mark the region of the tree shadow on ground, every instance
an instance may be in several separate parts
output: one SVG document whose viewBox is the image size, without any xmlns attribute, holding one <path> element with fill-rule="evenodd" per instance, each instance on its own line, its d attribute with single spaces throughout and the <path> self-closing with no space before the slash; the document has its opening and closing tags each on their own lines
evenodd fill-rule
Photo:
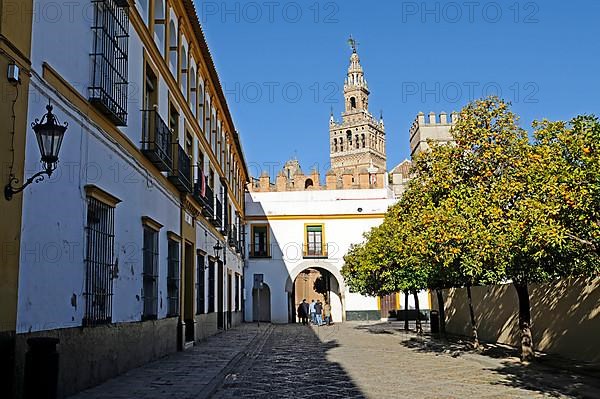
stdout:
<svg viewBox="0 0 600 399">
<path fill-rule="evenodd" d="M 425 353 L 434 353 L 441 356 L 449 356 L 455 358 L 460 358 L 478 363 L 488 370 L 498 375 L 500 379 L 495 384 L 543 393 L 555 397 L 564 396 L 582 398 L 600 398 L 600 367 L 596 364 L 570 361 L 559 356 L 540 353 L 536 353 L 537 359 L 532 363 L 526 364 L 520 362 L 518 349 L 507 345 L 486 343 L 482 343 L 480 349 L 474 349 L 470 340 L 451 336 L 445 339 L 429 335 L 419 336 L 411 335 L 401 341 L 401 345 L 412 350 Z"/>
<path fill-rule="evenodd" d="M 416 322 L 413 320 L 409 322 L 409 329 L 408 331 L 404 329 L 404 321 L 394 321 L 376 322 L 364 324 L 359 324 L 354 327 L 354 329 L 366 331 L 373 334 L 416 334 Z M 423 332 L 427 335 L 430 331 L 430 324 L 424 321 L 421 323 Z"/>
<path fill-rule="evenodd" d="M 300 397 L 323 398 L 362 398 L 366 397 L 352 379 L 340 365 L 327 359 L 327 353 L 340 345 L 335 341 L 322 342 L 312 328 L 296 324 L 274 326 L 279 331 L 266 340 L 263 347 L 256 353 L 246 355 L 253 358 L 245 369 L 238 370 L 237 374 L 228 376 L 222 388 L 224 395 L 216 397 L 237 398 L 296 398 Z"/>
<path fill-rule="evenodd" d="M 466 354 L 475 354 L 495 359 L 505 359 L 509 358 L 518 360 L 519 356 L 519 352 L 516 348 L 500 344 L 480 343 L 480 349 L 475 349 L 471 340 L 460 337 L 450 336 L 444 339 L 437 338 L 429 334 L 419 337 L 409 334 L 402 343 L 402 346 L 424 352 L 433 352 L 447 354 L 456 357 Z"/>
<path fill-rule="evenodd" d="M 600 380 L 589 376 L 578 374 L 574 374 L 565 370 L 559 370 L 555 368 L 547 367 L 541 364 L 532 364 L 526 365 L 512 362 L 504 361 L 501 366 L 491 370 L 495 373 L 501 375 L 502 379 L 497 384 L 533 391 L 541 392 L 554 397 L 558 397 L 565 396 L 579 398 L 600 398 Z"/>
</svg>

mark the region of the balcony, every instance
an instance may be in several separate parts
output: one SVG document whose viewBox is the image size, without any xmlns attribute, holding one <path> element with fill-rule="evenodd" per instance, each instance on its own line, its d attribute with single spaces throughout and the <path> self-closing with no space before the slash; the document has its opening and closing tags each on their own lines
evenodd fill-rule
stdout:
<svg viewBox="0 0 600 399">
<path fill-rule="evenodd" d="M 240 227 L 240 236 L 239 251 L 243 259 L 246 255 L 246 251 L 245 232 L 245 227 L 246 226 L 242 225 Z"/>
<path fill-rule="evenodd" d="M 327 246 L 328 245 L 324 244 L 320 246 L 316 245 L 306 245 L 306 243 L 303 247 L 303 258 L 308 259 L 328 259 L 327 250 Z"/>
<path fill-rule="evenodd" d="M 168 177 L 169 181 L 175 185 L 180 192 L 185 193 L 192 193 L 191 161 L 191 159 L 180 145 L 174 143 L 175 150 L 177 154 L 174 167 Z"/>
<path fill-rule="evenodd" d="M 162 119 L 156 110 L 142 110 L 142 124 L 143 128 L 142 143 L 142 153 L 162 172 L 171 172 L 173 165 L 173 144 L 172 133 L 168 126 Z"/>
<path fill-rule="evenodd" d="M 207 219 L 212 220 L 214 217 L 214 194 L 212 189 L 208 184 L 206 176 L 205 178 L 204 191 L 202 188 L 202 182 L 200 178 L 196 181 L 194 189 L 194 196 L 199 203 L 202 207 L 202 213 Z M 202 176 L 202 171 L 200 168 L 199 172 L 199 176 Z"/>
<path fill-rule="evenodd" d="M 240 245 L 240 243 L 238 239 L 238 233 L 237 228 L 235 225 L 231 225 L 229 229 L 228 242 L 229 246 L 235 249 L 236 252 L 239 253 L 241 252 Z"/>
<path fill-rule="evenodd" d="M 231 227 L 232 226 L 228 226 L 226 218 L 223 218 L 225 219 L 221 221 L 221 227 L 220 231 L 223 235 L 228 237 L 231 233 L 230 229 Z"/>
<path fill-rule="evenodd" d="M 222 227 L 223 225 L 223 220 L 222 211 L 223 209 L 221 200 L 219 198 L 215 198 L 215 214 L 213 219 L 212 220 L 212 224 L 216 227 Z"/>
</svg>

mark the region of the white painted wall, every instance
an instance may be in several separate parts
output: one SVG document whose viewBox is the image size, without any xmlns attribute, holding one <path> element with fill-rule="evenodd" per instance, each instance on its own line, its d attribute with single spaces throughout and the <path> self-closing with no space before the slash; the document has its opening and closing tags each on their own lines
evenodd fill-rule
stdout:
<svg viewBox="0 0 600 399">
<path fill-rule="evenodd" d="M 427 291 L 421 291 L 418 293 L 419 305 L 419 309 L 430 309 L 431 307 L 429 303 L 430 297 Z M 408 309 L 415 309 L 414 295 L 410 294 L 412 295 L 408 295 Z M 405 294 L 400 292 L 400 304 L 403 310 L 405 307 Z"/>
<path fill-rule="evenodd" d="M 139 321 L 142 313 L 142 258 L 143 236 L 141 216 L 149 216 L 165 226 L 159 232 L 159 318 L 165 317 L 167 310 L 167 231 L 180 232 L 180 199 L 169 191 L 106 134 L 45 83 L 42 77 L 42 63 L 47 63 L 86 99 L 90 82 L 90 55 L 93 44 L 92 32 L 93 8 L 90 0 L 77 0 L 65 3 L 48 0 L 37 0 L 32 42 L 32 74 L 29 101 L 28 121 L 42 117 L 49 98 L 60 121 L 70 123 L 60 153 L 60 164 L 51 179 L 28 187 L 23 194 L 23 210 L 17 332 L 23 332 L 80 326 L 85 312 L 85 262 L 86 198 L 84 188 L 85 184 L 93 184 L 121 199 L 115 210 L 115 259 L 118 263 L 118 276 L 113 283 L 113 322 Z M 119 128 L 134 146 L 139 146 L 142 136 L 142 118 L 144 77 L 143 72 L 143 43 L 130 23 L 129 52 L 128 126 Z M 40 170 L 39 152 L 33 132 L 28 129 L 25 160 L 26 178 Z M 206 220 L 198 220 L 196 247 L 212 254 L 216 237 L 212 233 L 205 239 Z M 163 120 L 168 121 L 168 87 L 163 76 L 158 76 L 158 109 Z M 243 274 L 243 260 L 228 248 L 224 282 L 228 270 Z M 215 177 L 215 193 L 219 193 L 220 181 Z M 182 135 L 184 123 L 182 114 L 178 134 Z M 205 156 L 207 166 L 211 161 Z"/>
<path fill-rule="evenodd" d="M 252 320 L 252 287 L 254 274 L 264 274 L 264 281 L 269 285 L 271 293 L 271 316 L 273 322 L 285 324 L 288 320 L 288 298 L 286 290 L 286 282 L 293 281 L 301 271 L 311 267 L 321 267 L 336 272 L 344 297 L 345 311 L 360 310 L 377 310 L 377 298 L 350 293 L 346 288 L 339 272 L 343 264 L 343 257 L 347 252 L 351 244 L 363 241 L 363 233 L 380 224 L 383 220 L 382 216 L 394 202 L 393 194 L 388 188 L 372 190 L 324 190 L 284 192 L 252 193 L 246 195 L 246 209 L 248 217 L 259 216 L 271 217 L 268 223 L 270 227 L 271 259 L 249 259 L 245 287 L 247 291 L 246 310 L 246 320 Z M 305 227 L 305 223 L 323 223 L 325 240 L 328 246 L 328 259 L 304 259 L 302 255 Z M 332 304 L 332 313 L 335 321 L 342 321 L 342 302 L 334 300 Z M 248 245 L 251 244 L 250 232 L 252 224 L 264 224 L 266 221 L 250 221 L 247 227 Z M 280 220 L 277 216 L 291 216 L 302 215 L 304 217 Z"/>
<path fill-rule="evenodd" d="M 18 331 L 22 332 L 81 325 L 85 307 L 84 291 L 85 275 L 84 253 L 85 248 L 86 200 L 84 185 L 93 184 L 122 200 L 115 209 L 115 259 L 119 272 L 113 286 L 113 322 L 140 320 L 142 309 L 142 260 L 143 234 L 141 216 L 148 216 L 164 225 L 159 236 L 159 280 L 159 317 L 166 317 L 167 231 L 180 232 L 179 201 L 120 148 L 70 106 L 51 93 L 42 81 L 34 74 L 31 87 L 34 97 L 45 98 L 51 97 L 55 112 L 63 122 L 69 123 L 60 155 L 60 165 L 50 181 L 31 185 L 24 192 L 21 263 L 19 294 Z M 26 175 L 39 171 L 39 151 L 33 134 L 27 134 Z M 44 104 L 31 102 L 28 119 L 32 120 L 44 114 Z M 54 248 L 61 248 L 61 253 L 55 256 Z M 70 305 L 73 295 L 76 299 L 76 306 Z"/>
</svg>

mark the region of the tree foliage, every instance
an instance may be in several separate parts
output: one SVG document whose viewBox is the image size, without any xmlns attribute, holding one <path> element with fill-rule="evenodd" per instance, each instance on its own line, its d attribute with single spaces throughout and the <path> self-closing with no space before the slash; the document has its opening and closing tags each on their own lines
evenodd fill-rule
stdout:
<svg viewBox="0 0 600 399">
<path fill-rule="evenodd" d="M 453 145 L 439 145 L 429 142 L 431 150 L 417 155 L 413 161 L 413 177 L 401 200 L 389 209 L 382 224 L 368 232 L 363 243 L 355 245 L 346 256 L 342 272 L 351 288 L 364 294 L 381 295 L 398 291 L 410 292 L 428 288 L 433 289 L 513 282 L 520 301 L 519 317 L 523 338 L 523 359 L 533 357 L 530 327 L 528 284 L 566 276 L 598 273 L 600 253 L 600 121 L 594 116 L 578 116 L 568 123 L 544 121 L 534 123 L 532 136 L 519 127 L 518 119 L 507 103 L 493 97 L 468 104 L 460 113 L 458 121 L 452 128 Z"/>
</svg>

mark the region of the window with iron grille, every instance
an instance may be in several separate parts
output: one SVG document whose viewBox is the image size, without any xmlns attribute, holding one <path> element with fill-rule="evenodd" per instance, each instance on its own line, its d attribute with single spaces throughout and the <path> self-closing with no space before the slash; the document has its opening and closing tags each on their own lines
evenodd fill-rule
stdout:
<svg viewBox="0 0 600 399">
<path fill-rule="evenodd" d="M 91 0 L 94 7 L 94 18 L 92 22 L 93 44 L 91 56 L 91 84 L 89 90 L 89 99 L 98 109 L 112 120 L 116 125 L 123 126 L 127 125 L 128 71 L 128 40 L 129 18 L 129 8 L 127 0 Z"/>
<path fill-rule="evenodd" d="M 83 326 L 91 326 L 110 323 L 112 319 L 112 293 L 114 242 L 114 208 L 94 198 L 88 197 L 87 202 L 86 243 L 86 276 L 84 298 L 85 296 L 85 313 L 83 321 Z"/>
<path fill-rule="evenodd" d="M 215 285 L 216 273 L 215 262 L 209 259 L 209 267 L 208 272 L 209 270 L 208 281 L 208 313 L 215 313 Z"/>
<path fill-rule="evenodd" d="M 205 256 L 200 253 L 197 256 L 197 271 L 196 294 L 196 314 L 204 314 L 205 312 L 206 295 L 205 288 Z"/>
<path fill-rule="evenodd" d="M 180 265 L 180 245 L 177 241 L 169 239 L 168 242 L 168 264 L 167 287 L 167 299 L 168 301 L 167 316 L 170 317 L 178 316 L 180 307 L 179 295 L 180 285 L 180 271 L 179 273 Z"/>
<path fill-rule="evenodd" d="M 158 232 L 148 227 L 144 227 L 143 236 L 143 296 L 143 312 L 142 319 L 148 320 L 157 318 L 158 308 Z"/>
</svg>

